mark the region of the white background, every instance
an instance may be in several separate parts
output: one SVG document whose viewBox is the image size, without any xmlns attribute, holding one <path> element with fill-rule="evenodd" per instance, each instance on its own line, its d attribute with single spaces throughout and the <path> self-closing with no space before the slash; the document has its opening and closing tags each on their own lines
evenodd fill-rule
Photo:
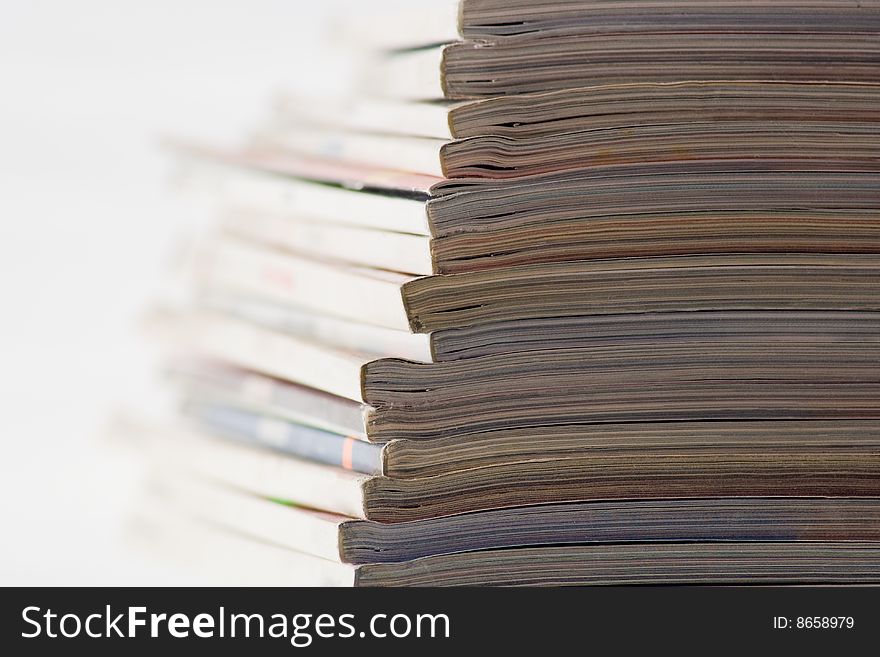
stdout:
<svg viewBox="0 0 880 657">
<path fill-rule="evenodd" d="M 163 135 L 207 135 L 223 139 L 240 134 L 264 115 L 273 96 L 282 89 L 332 91 L 348 68 L 341 53 L 312 54 L 346 1 L 256 0 L 78 0 L 0 1 L 0 394 L 0 584 L 152 584 L 184 582 L 124 546 L 125 515 L 140 486 L 138 461 L 106 437 L 106 426 L 115 409 L 149 397 L 151 364 L 135 326 L 158 288 L 172 254 L 193 221 L 188 208 L 169 192 L 168 159 L 157 143 Z"/>
</svg>

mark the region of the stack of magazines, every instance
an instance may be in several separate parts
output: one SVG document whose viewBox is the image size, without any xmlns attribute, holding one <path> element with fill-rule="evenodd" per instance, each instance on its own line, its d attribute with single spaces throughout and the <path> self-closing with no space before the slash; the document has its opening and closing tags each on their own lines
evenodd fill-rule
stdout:
<svg viewBox="0 0 880 657">
<path fill-rule="evenodd" d="M 178 515 L 170 547 L 201 541 L 212 561 L 249 583 L 381 585 L 526 585 L 668 583 L 880 583 L 880 1 L 634 0 L 436 0 L 339 28 L 364 65 L 360 86 L 345 101 L 286 97 L 240 149 L 178 144 L 188 184 L 217 204 L 217 221 L 195 255 L 189 302 L 158 312 L 151 324 L 173 353 L 168 368 L 182 400 L 176 420 L 148 430 L 160 471 L 155 490 L 163 516 Z"/>
</svg>

